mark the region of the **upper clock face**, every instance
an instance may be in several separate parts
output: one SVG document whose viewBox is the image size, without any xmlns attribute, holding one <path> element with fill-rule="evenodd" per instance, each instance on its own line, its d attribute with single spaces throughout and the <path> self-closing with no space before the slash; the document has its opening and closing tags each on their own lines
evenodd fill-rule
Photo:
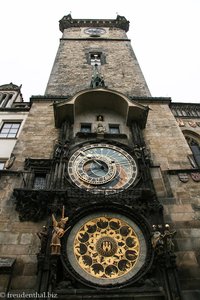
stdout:
<svg viewBox="0 0 200 300">
<path fill-rule="evenodd" d="M 68 168 L 68 173 L 71 179 L 78 187 L 94 192 L 106 191 L 107 192 L 111 191 L 116 190 L 116 192 L 129 187 L 136 179 L 138 172 L 137 164 L 132 156 L 122 149 L 116 146 L 107 144 L 100 144 L 93 144 L 85 146 L 75 152 L 71 157 L 69 161 Z"/>
<path fill-rule="evenodd" d="M 94 28 L 90 27 L 92 28 L 88 28 L 84 30 L 85 33 L 93 36 L 98 36 L 104 34 L 106 32 L 105 29 L 98 27 L 100 28 Z"/>
</svg>

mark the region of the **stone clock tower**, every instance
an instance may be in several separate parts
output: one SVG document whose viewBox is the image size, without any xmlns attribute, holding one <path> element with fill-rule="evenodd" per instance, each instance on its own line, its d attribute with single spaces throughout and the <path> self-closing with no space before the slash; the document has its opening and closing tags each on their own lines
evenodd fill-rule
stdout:
<svg viewBox="0 0 200 300">
<path fill-rule="evenodd" d="M 166 149 L 161 141 L 156 159 L 150 152 L 149 145 L 155 156 L 159 147 L 155 145 L 155 127 L 158 136 L 162 121 L 172 123 L 177 141 L 183 141 L 180 130 L 169 108 L 170 98 L 152 98 L 126 33 L 130 26 L 125 17 L 119 16 L 115 19 L 73 19 L 70 14 L 60 19 L 60 29 L 63 33 L 44 96 L 32 96 L 31 101 L 31 110 L 19 140 L 14 150 L 16 159 L 13 171 L 22 170 L 23 176 L 21 186 L 17 178 L 14 190 L 16 208 L 21 222 L 25 221 L 33 232 L 38 232 L 39 239 L 33 237 L 32 246 L 37 244 L 40 249 L 37 255 L 37 275 L 32 277 L 28 284 L 35 285 L 38 293 L 46 292 L 55 293 L 61 299 L 140 299 L 144 300 L 157 299 L 182 300 L 176 266 L 173 239 L 176 231 L 167 224 L 163 216 L 163 204 L 161 199 L 171 199 L 170 183 L 163 177 L 158 164 L 159 158 L 164 170 Z M 31 254 L 33 261 L 36 256 L 36 246 L 22 253 L 25 262 Z M 185 168 L 189 168 L 190 164 L 186 157 L 181 161 Z M 171 162 L 177 154 L 171 151 Z M 160 115 L 155 122 L 154 114 Z M 44 226 L 41 232 L 41 221 Z M 169 131 L 165 136 L 171 136 Z"/>
<path fill-rule="evenodd" d="M 38 258 L 49 262 L 49 272 L 47 281 L 47 271 L 39 264 L 40 292 L 50 289 L 61 296 L 70 299 L 90 298 L 101 299 L 109 294 L 109 299 L 135 299 L 139 293 L 143 299 L 162 299 L 169 289 L 175 296 L 168 299 L 180 299 L 174 262 L 171 266 L 171 253 L 166 253 L 166 258 L 172 269 L 168 272 L 160 269 L 155 261 L 152 243 L 152 226 L 159 223 L 164 226 L 161 206 L 156 196 L 150 173 L 150 157 L 144 141 L 143 132 L 146 125 L 149 108 L 138 101 L 141 97 L 151 97 L 150 93 L 126 34 L 130 24 L 123 16 L 117 16 L 116 20 L 82 20 L 72 19 L 71 15 L 66 15 L 60 22 L 60 29 L 63 33 L 44 97 L 53 100 L 54 118 L 59 137 L 55 143 L 52 166 L 56 183 L 49 181 L 51 185 L 55 184 L 53 195 L 49 195 L 51 199 L 49 206 L 53 212 L 53 231 L 50 226 L 49 248 L 44 259 L 42 248 Z"/>
</svg>

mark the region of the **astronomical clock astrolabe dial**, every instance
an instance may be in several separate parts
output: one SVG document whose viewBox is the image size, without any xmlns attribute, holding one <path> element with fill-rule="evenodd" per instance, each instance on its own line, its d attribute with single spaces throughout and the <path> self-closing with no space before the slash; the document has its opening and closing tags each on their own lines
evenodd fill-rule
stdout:
<svg viewBox="0 0 200 300">
<path fill-rule="evenodd" d="M 70 232 L 66 246 L 66 248 L 68 259 L 75 272 L 85 281 L 102 286 L 123 284 L 141 273 L 147 257 L 147 244 L 143 232 L 136 223 L 124 215 L 117 213 L 107 212 L 100 212 L 83 217 L 77 222 Z"/>
<path fill-rule="evenodd" d="M 138 168 L 135 159 L 129 154 L 124 150 L 114 145 L 99 143 L 84 146 L 73 153 L 73 154 L 69 160 L 68 167 L 68 173 L 71 179 L 79 188 L 87 190 L 92 192 L 96 192 L 107 191 L 105 192 L 113 191 L 117 192 L 127 188 L 135 182 L 138 174 Z"/>
</svg>

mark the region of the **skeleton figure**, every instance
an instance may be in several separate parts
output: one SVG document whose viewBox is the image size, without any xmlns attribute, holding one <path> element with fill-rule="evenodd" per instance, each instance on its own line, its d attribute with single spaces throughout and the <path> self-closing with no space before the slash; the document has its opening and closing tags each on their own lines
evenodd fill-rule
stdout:
<svg viewBox="0 0 200 300">
<path fill-rule="evenodd" d="M 166 246 L 168 251 L 172 251 L 173 253 L 174 249 L 174 246 L 173 239 L 176 233 L 176 230 L 171 231 L 169 230 L 169 226 L 167 223 L 165 226 L 166 230 L 164 232 L 164 238 L 166 242 Z"/>
<path fill-rule="evenodd" d="M 68 229 L 70 228 L 68 227 L 65 231 L 65 225 L 68 220 L 68 217 L 65 217 L 64 219 L 64 205 L 62 211 L 62 216 L 60 220 L 61 221 L 57 221 L 54 216 L 52 213 L 52 215 L 53 227 L 51 243 L 51 255 L 60 255 L 61 242 L 60 240 Z"/>
</svg>

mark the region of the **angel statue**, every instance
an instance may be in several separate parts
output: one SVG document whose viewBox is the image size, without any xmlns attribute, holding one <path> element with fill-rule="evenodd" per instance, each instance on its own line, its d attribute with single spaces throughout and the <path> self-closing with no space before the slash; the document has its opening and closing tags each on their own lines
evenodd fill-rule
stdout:
<svg viewBox="0 0 200 300">
<path fill-rule="evenodd" d="M 70 228 L 65 229 L 65 224 L 67 223 L 68 219 L 68 217 L 64 217 L 64 207 L 63 205 L 62 212 L 62 216 L 59 222 L 55 218 L 54 214 L 52 214 L 53 229 L 52 234 L 51 245 L 51 255 L 60 255 L 61 242 L 60 240 L 68 229 Z"/>
</svg>

